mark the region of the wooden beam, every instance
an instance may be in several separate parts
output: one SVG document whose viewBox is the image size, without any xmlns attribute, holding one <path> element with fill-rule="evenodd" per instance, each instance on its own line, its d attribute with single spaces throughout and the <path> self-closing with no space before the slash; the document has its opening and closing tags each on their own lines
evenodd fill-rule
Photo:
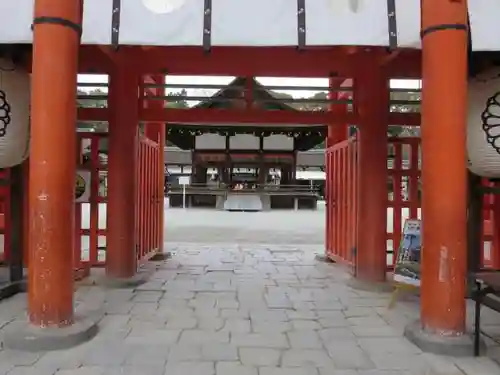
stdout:
<svg viewBox="0 0 500 375">
<path fill-rule="evenodd" d="M 80 46 L 79 59 L 79 73 L 98 74 L 108 74 L 113 68 L 114 63 L 112 59 L 101 48 L 97 46 Z"/>
<path fill-rule="evenodd" d="M 131 64 L 139 74 L 201 75 L 248 76 L 302 77 L 328 77 L 334 75 L 345 77 L 354 77 L 356 73 L 356 67 L 362 67 L 366 61 L 376 59 L 380 57 L 382 50 L 376 47 L 368 49 L 353 49 L 354 53 L 344 47 L 312 48 L 300 51 L 292 47 L 213 47 L 210 53 L 205 53 L 201 47 L 155 47 L 143 48 L 139 46 L 122 46 L 118 52 L 103 53 L 109 47 L 82 46 L 81 51 L 81 60 L 87 62 L 86 66 L 90 66 L 106 68 L 107 61 L 103 61 L 103 56 L 115 55 Z M 401 64 L 399 57 L 387 67 L 394 78 L 420 78 L 420 54 L 410 51 L 405 51 L 401 56 Z"/>
<path fill-rule="evenodd" d="M 358 124 L 357 115 L 353 113 L 347 113 L 341 116 L 333 114 L 329 112 L 315 111 L 290 111 L 280 110 L 274 111 L 254 109 L 238 110 L 222 110 L 199 108 L 184 109 L 170 108 L 166 109 L 142 108 L 139 113 L 140 121 L 149 122 L 190 123 L 199 124 L 201 118 L 208 128 L 214 124 L 226 124 L 226 126 L 238 124 L 251 124 L 257 126 L 268 127 L 272 124 L 293 124 L 316 125 L 327 124 L 337 122 L 341 123 Z M 78 108 L 78 119 L 81 121 L 108 121 L 109 117 L 109 110 L 106 108 Z M 399 125 L 416 126 L 420 125 L 420 113 L 389 113 L 389 125 Z"/>
<path fill-rule="evenodd" d="M 397 58 L 401 54 L 401 50 L 395 50 L 397 51 L 393 51 L 383 56 L 379 59 L 379 63 L 382 67 L 383 66 L 389 63 Z"/>
</svg>

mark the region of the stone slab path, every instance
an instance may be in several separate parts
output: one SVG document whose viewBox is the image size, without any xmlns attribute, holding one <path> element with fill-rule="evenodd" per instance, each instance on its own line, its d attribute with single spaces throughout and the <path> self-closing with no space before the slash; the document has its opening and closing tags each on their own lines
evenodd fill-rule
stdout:
<svg viewBox="0 0 500 375">
<path fill-rule="evenodd" d="M 0 350 L 0 375 L 311 375 L 498 375 L 500 368 L 494 359 L 500 360 L 500 347 L 490 342 L 489 357 L 460 359 L 423 353 L 402 336 L 404 326 L 418 316 L 417 299 L 410 296 L 400 300 L 392 311 L 387 308 L 390 295 L 356 291 L 345 285 L 348 275 L 340 266 L 317 262 L 313 257 L 324 250 L 322 245 L 208 244 L 170 243 L 167 248 L 174 254 L 172 259 L 154 264 L 154 272 L 149 281 L 136 290 L 110 290 L 95 286 L 80 285 L 76 293 L 77 312 L 85 314 L 103 310 L 106 314 L 100 322 L 100 332 L 94 340 L 78 347 L 62 351 L 35 354 Z M 12 321 L 24 318 L 26 295 L 19 295 L 0 304 L 0 336 Z M 484 312 L 485 330 L 500 337 L 500 315 Z"/>
</svg>

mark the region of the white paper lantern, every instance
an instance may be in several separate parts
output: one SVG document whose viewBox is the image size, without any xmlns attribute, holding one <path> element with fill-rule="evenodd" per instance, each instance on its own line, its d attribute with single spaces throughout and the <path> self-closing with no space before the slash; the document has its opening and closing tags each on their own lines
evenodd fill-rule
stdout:
<svg viewBox="0 0 500 375">
<path fill-rule="evenodd" d="M 30 97 L 30 77 L 29 73 L 17 67 L 9 60 L 0 58 L 0 168 L 9 168 L 22 163 L 27 158 L 29 151 L 29 141 Z"/>
<path fill-rule="evenodd" d="M 468 94 L 468 120 L 467 139 L 468 167 L 470 171 L 482 177 L 495 178 L 500 177 L 500 67 L 485 72 L 471 79 L 469 83 Z"/>
</svg>

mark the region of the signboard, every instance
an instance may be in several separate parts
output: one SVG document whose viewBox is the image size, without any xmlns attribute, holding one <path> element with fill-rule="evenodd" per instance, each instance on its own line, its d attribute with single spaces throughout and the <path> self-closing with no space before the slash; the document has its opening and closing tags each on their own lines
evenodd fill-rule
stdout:
<svg viewBox="0 0 500 375">
<path fill-rule="evenodd" d="M 190 183 L 190 176 L 180 176 L 178 179 L 179 185 L 183 185 L 183 186 L 191 184 Z"/>
<path fill-rule="evenodd" d="M 409 219 L 405 222 L 401 243 L 398 250 L 398 255 L 394 271 L 394 282 L 419 287 L 420 285 L 421 250 L 422 239 L 421 236 L 421 220 Z"/>
<path fill-rule="evenodd" d="M 88 202 L 90 199 L 90 187 L 91 175 L 90 171 L 84 170 L 78 170 L 76 175 L 75 198 L 75 202 Z"/>
<path fill-rule="evenodd" d="M 185 210 L 186 207 L 186 185 L 187 187 L 190 183 L 190 176 L 180 176 L 178 180 L 179 184 L 182 186 L 182 205 Z"/>
</svg>

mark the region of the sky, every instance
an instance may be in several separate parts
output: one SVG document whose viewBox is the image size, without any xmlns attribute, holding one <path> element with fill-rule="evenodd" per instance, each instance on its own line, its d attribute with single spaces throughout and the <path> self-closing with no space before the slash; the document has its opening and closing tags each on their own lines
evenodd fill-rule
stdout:
<svg viewBox="0 0 500 375">
<path fill-rule="evenodd" d="M 307 86 L 320 87 L 324 88 L 322 91 L 328 90 L 328 78 L 302 78 L 270 77 L 255 77 L 259 82 L 265 86 L 291 86 L 302 87 Z M 224 76 L 168 76 L 166 80 L 166 84 L 201 84 L 226 85 L 234 79 L 234 77 Z M 419 80 L 403 80 L 391 80 L 391 88 L 399 88 L 416 89 L 420 87 L 421 83 Z M 87 83 L 102 83 L 107 82 L 107 75 L 78 75 L 78 82 Z M 286 93 L 296 98 L 306 98 L 314 95 L 317 91 L 310 91 L 297 89 L 292 91 L 282 90 L 274 90 L 276 91 Z M 213 95 L 217 90 L 203 90 L 195 89 L 187 90 L 188 96 L 196 96 Z M 177 92 L 181 90 L 168 89 L 167 92 Z M 92 90 L 91 86 L 85 90 Z"/>
</svg>

